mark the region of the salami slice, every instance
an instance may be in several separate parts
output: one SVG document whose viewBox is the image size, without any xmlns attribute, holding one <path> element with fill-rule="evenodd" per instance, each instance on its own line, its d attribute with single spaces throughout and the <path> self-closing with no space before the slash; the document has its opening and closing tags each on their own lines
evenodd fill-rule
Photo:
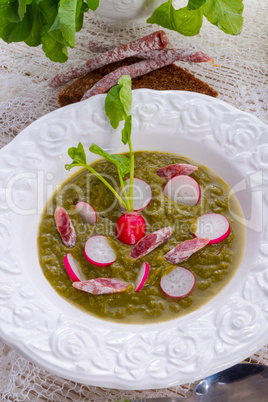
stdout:
<svg viewBox="0 0 268 402">
<path fill-rule="evenodd" d="M 95 95 L 104 93 L 112 87 L 116 85 L 120 77 L 124 75 L 130 75 L 131 78 L 133 78 L 144 75 L 150 72 L 158 69 L 167 65 L 169 65 L 178 60 L 178 55 L 176 52 L 172 52 L 172 49 L 167 49 L 167 52 L 161 53 L 160 51 L 158 55 L 155 59 L 149 59 L 138 62 L 128 66 L 123 66 L 119 68 L 108 74 L 101 79 L 91 88 L 84 94 L 81 100 L 82 101 L 90 97 Z M 188 54 L 188 61 L 193 61 L 194 58 Z M 208 55 L 206 61 L 212 60 Z M 186 60 L 186 53 L 185 54 L 185 62 Z M 196 58 L 197 61 L 201 58 Z"/>
<path fill-rule="evenodd" d="M 75 288 L 83 291 L 89 293 L 96 295 L 105 294 L 109 294 L 121 292 L 125 291 L 129 286 L 129 284 L 125 282 L 115 278 L 96 278 L 98 279 L 93 279 L 81 282 L 74 282 L 73 285 Z"/>
<path fill-rule="evenodd" d="M 56 225 L 61 237 L 63 242 L 67 247 L 72 248 L 76 245 L 77 237 L 73 226 L 70 218 L 65 209 L 61 207 L 57 207 L 55 211 L 54 218 L 55 216 Z"/>
<path fill-rule="evenodd" d="M 106 44 L 103 42 L 91 40 L 85 45 L 87 49 L 94 53 L 102 53 L 108 51 L 109 51 L 115 48 L 115 46 L 114 45 L 110 45 Z"/>
<path fill-rule="evenodd" d="M 205 62 L 209 62 L 213 63 L 215 61 L 205 53 L 201 51 L 196 51 L 188 49 L 169 49 L 165 48 L 160 50 L 150 50 L 145 52 L 137 53 L 137 57 L 148 59 L 161 60 L 172 60 L 170 64 L 176 61 L 189 62 L 198 63 Z"/>
<path fill-rule="evenodd" d="M 142 257 L 148 254 L 156 248 L 165 242 L 169 239 L 172 233 L 172 227 L 167 227 L 159 230 L 155 232 L 149 234 L 141 239 L 132 249 L 130 253 L 130 257 L 134 259 L 137 259 Z"/>
<path fill-rule="evenodd" d="M 171 165 L 165 166 L 157 170 L 156 173 L 159 177 L 163 178 L 168 180 L 176 176 L 181 175 L 189 175 L 198 169 L 196 166 L 188 164 L 173 164 Z"/>
<path fill-rule="evenodd" d="M 204 247 L 208 244 L 210 240 L 207 238 L 201 239 L 203 238 L 196 238 L 194 239 L 185 241 L 181 243 L 167 253 L 165 256 L 166 261 L 172 264 L 178 264 L 183 261 L 186 261 L 190 256 Z"/>
<path fill-rule="evenodd" d="M 73 79 L 97 69 L 108 64 L 133 56 L 140 52 L 145 52 L 149 50 L 162 49 L 166 47 L 169 42 L 167 36 L 164 31 L 160 30 L 151 34 L 133 41 L 126 44 L 121 45 L 113 49 L 100 54 L 90 59 L 84 64 L 80 66 L 71 68 L 71 69 L 64 72 L 58 74 L 50 80 L 49 85 L 54 88 L 66 83 Z"/>
</svg>

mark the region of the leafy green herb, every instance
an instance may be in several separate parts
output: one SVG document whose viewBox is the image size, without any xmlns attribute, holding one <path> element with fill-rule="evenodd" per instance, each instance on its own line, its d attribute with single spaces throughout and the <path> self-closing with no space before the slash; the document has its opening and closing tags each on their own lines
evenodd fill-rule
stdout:
<svg viewBox="0 0 268 402">
<path fill-rule="evenodd" d="M 131 77 L 128 75 L 123 75 L 118 81 L 118 85 L 112 88 L 108 93 L 105 100 L 105 110 L 108 117 L 113 128 L 116 129 L 121 121 L 125 120 L 124 126 L 122 132 L 122 142 L 129 145 L 130 157 L 130 170 L 129 193 L 129 207 L 131 212 L 133 209 L 133 192 L 134 170 L 134 153 L 131 140 L 132 120 L 130 113 L 132 100 L 131 83 Z"/>
<path fill-rule="evenodd" d="M 88 6 L 88 8 L 94 11 L 98 8 L 99 4 L 99 0 L 87 0 L 86 2 Z"/>
<path fill-rule="evenodd" d="M 209 22 L 215 25 L 219 28 L 224 32 L 228 34 L 237 35 L 241 33 L 243 25 L 243 19 L 242 15 L 243 11 L 243 0 L 207 0 L 205 4 L 202 7 L 202 12 Z"/>
<path fill-rule="evenodd" d="M 43 50 L 48 58 L 53 61 L 64 62 L 68 59 L 68 47 L 75 47 L 75 32 L 80 30 L 83 25 L 83 15 L 91 7 L 95 8 L 99 0 L 89 0 L 86 2 L 83 0 L 36 0 L 0 0 L 0 37 L 8 43 L 23 41 L 30 46 L 34 46 L 43 45 Z"/>
<path fill-rule="evenodd" d="M 168 29 L 176 31 L 186 36 L 193 36 L 198 34 L 202 25 L 203 19 L 203 15 L 200 9 L 194 10 L 190 10 L 186 7 L 176 10 L 172 5 L 172 0 L 169 0 L 165 3 L 164 3 L 157 8 L 152 15 L 147 21 L 149 23 L 156 23 Z"/>
<path fill-rule="evenodd" d="M 193 36 L 199 33 L 203 20 L 203 14 L 208 20 L 208 21 L 215 25 L 227 34 L 237 35 L 242 31 L 243 19 L 242 15 L 243 9 L 243 0 L 189 0 L 187 6 L 176 10 L 172 5 L 172 0 L 168 0 L 157 8 L 152 15 L 147 21 L 149 23 L 155 23 L 167 28 L 178 32 L 186 36 Z"/>
<path fill-rule="evenodd" d="M 117 154 L 109 154 L 97 145 L 93 143 L 89 149 L 91 152 L 101 156 L 110 162 L 116 165 L 121 176 L 125 176 L 130 171 L 129 164 L 129 158 L 123 155 Z"/>
<path fill-rule="evenodd" d="M 122 198 L 103 177 L 98 174 L 91 166 L 87 164 L 85 151 L 82 144 L 80 142 L 77 147 L 69 147 L 68 154 L 73 160 L 71 164 L 66 164 L 65 168 L 69 170 L 74 167 L 81 166 L 85 167 L 98 177 L 113 193 L 122 205 L 129 211 L 133 211 L 133 191 L 134 169 L 134 152 L 132 147 L 131 138 L 132 117 L 130 114 L 132 99 L 131 84 L 131 80 L 130 76 L 124 76 L 119 79 L 118 84 L 109 91 L 106 97 L 105 104 L 105 109 L 113 128 L 117 128 L 122 120 L 126 120 L 122 132 L 122 142 L 129 145 L 130 159 L 123 155 L 115 154 L 109 154 L 97 145 L 93 144 L 90 146 L 89 151 L 102 157 L 116 165 L 120 182 L 124 194 L 125 202 Z M 124 177 L 130 172 L 129 195 L 126 191 Z"/>
<path fill-rule="evenodd" d="M 28 46 L 37 46 L 41 44 L 47 57 L 56 62 L 65 62 L 68 58 L 68 47 L 75 47 L 75 33 L 82 29 L 84 13 L 90 9 L 94 11 L 99 7 L 99 0 L 0 0 L 0 37 L 8 43 L 24 41 Z M 153 11 L 152 15 L 147 21 L 178 32 L 186 36 L 192 36 L 198 34 L 202 25 L 204 15 L 212 25 L 213 24 L 226 33 L 236 35 L 241 32 L 243 23 L 243 0 L 188 0 L 188 5 L 177 10 L 172 6 L 172 0 L 168 0 Z M 122 100 L 123 105 L 127 105 L 126 99 Z M 125 91 L 120 91 L 122 99 Z M 126 111 L 126 118 L 129 113 Z"/>
<path fill-rule="evenodd" d="M 62 34 L 63 37 L 70 46 L 74 47 L 75 45 L 76 20 L 76 12 L 77 0 L 61 0 L 59 6 L 58 13 L 59 11 L 59 17 L 60 27 Z"/>
<path fill-rule="evenodd" d="M 188 0 L 187 9 L 190 10 L 194 10 L 199 9 L 205 2 L 206 4 L 206 0 Z"/>
<path fill-rule="evenodd" d="M 68 154 L 73 160 L 71 164 L 67 164 L 65 165 L 65 169 L 69 170 L 74 167 L 83 167 L 87 169 L 102 181 L 112 192 L 121 204 L 127 209 L 127 205 L 120 195 L 116 192 L 112 186 L 94 169 L 89 165 L 87 163 L 86 156 L 83 145 L 79 142 L 78 146 L 69 148 L 68 153 Z"/>
</svg>

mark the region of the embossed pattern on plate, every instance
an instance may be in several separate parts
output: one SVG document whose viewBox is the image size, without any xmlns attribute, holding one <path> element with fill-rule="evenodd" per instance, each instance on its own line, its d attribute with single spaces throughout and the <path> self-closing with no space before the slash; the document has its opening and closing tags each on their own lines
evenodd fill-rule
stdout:
<svg viewBox="0 0 268 402">
<path fill-rule="evenodd" d="M 239 362 L 267 343 L 268 317 L 268 193 L 267 189 L 268 157 L 268 131 L 266 126 L 253 116 L 242 112 L 217 99 L 198 94 L 176 91 L 161 92 L 142 89 L 133 92 L 133 142 L 135 149 L 151 149 L 182 154 L 210 167 L 235 189 L 245 215 L 247 225 L 247 242 L 244 259 L 234 278 L 222 293 L 204 307 L 184 317 L 164 323 L 143 325 L 124 325 L 98 319 L 77 309 L 59 296 L 44 278 L 38 260 L 36 238 L 40 216 L 46 201 L 58 184 L 68 177 L 63 165 L 69 161 L 67 149 L 81 141 L 87 149 L 93 141 L 108 150 L 123 151 L 118 130 L 113 131 L 104 112 L 104 95 L 97 96 L 82 103 L 70 105 L 43 117 L 28 127 L 0 152 L 0 336 L 3 341 L 37 364 L 51 372 L 72 380 L 92 385 L 125 389 L 139 389 L 168 387 L 196 380 Z"/>
</svg>

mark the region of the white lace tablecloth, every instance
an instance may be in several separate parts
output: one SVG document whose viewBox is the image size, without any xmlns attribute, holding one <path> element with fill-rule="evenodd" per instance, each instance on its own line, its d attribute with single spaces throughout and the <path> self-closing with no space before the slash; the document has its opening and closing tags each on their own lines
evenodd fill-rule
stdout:
<svg viewBox="0 0 268 402">
<path fill-rule="evenodd" d="M 244 0 L 244 26 L 242 34 L 237 37 L 226 35 L 210 24 L 204 23 L 201 33 L 196 37 L 189 38 L 167 31 L 172 46 L 179 48 L 186 47 L 205 51 L 215 59 L 222 67 L 218 68 L 208 65 L 190 65 L 181 63 L 181 66 L 212 86 L 219 94 L 218 98 L 227 102 L 239 109 L 253 114 L 266 123 L 268 119 L 267 106 L 267 96 L 268 92 L 267 75 L 268 50 L 267 45 L 267 25 L 268 5 L 267 0 Z M 63 66 L 50 62 L 44 55 L 40 48 L 29 48 L 23 44 L 6 44 L 0 40 L 0 147 L 6 145 L 24 128 L 43 115 L 58 108 L 57 98 L 58 92 L 48 87 L 47 80 Z M 189 390 L 193 388 L 193 384 L 168 389 L 140 391 L 125 391 L 88 386 L 65 380 L 51 374 L 31 363 L 0 341 L 0 399 L 4 401 L 40 401 L 44 400 L 55 401 L 71 400 L 78 401 L 114 401 L 120 399 L 163 396 L 185 396 Z M 89 39 L 97 39 L 111 45 L 124 43 L 147 34 L 157 29 L 157 27 L 133 24 L 119 27 L 102 20 L 93 14 L 87 14 L 83 30 L 77 34 L 77 46 L 69 51 L 70 57 L 68 64 L 88 59 L 90 54 L 85 45 Z M 268 344 L 257 353 L 246 360 L 268 365 Z"/>
</svg>

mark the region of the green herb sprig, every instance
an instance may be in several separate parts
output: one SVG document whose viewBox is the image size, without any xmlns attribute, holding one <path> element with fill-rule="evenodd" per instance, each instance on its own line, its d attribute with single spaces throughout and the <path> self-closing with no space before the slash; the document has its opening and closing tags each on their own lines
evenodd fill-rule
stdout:
<svg viewBox="0 0 268 402">
<path fill-rule="evenodd" d="M 46 55 L 50 60 L 63 63 L 68 59 L 68 47 L 75 47 L 75 33 L 81 30 L 83 23 L 84 13 L 90 9 L 94 11 L 99 7 L 99 0 L 0 0 L 0 37 L 7 43 L 24 41 L 28 46 L 37 46 L 41 44 Z M 179 33 L 186 36 L 193 36 L 199 33 L 201 27 L 203 22 L 203 17 L 227 34 L 236 35 L 241 32 L 243 23 L 243 0 L 188 0 L 188 5 L 177 10 L 172 6 L 172 0 L 168 0 L 154 10 L 152 15 L 147 21 L 147 23 L 156 24 Z"/>
<path fill-rule="evenodd" d="M 149 19 L 147 19 L 147 23 L 158 24 L 165 28 L 178 32 L 183 35 L 188 36 L 194 36 L 198 34 L 202 26 L 203 20 L 203 16 L 206 17 L 209 22 L 215 25 L 225 33 L 233 35 L 237 35 L 241 33 L 243 23 L 243 19 L 242 15 L 243 11 L 243 0 L 188 0 L 187 6 L 176 10 L 172 4 L 172 0 L 168 0 L 157 8 Z"/>
<path fill-rule="evenodd" d="M 103 182 L 112 192 L 121 204 L 127 211 L 132 212 L 133 210 L 133 191 L 134 169 L 134 153 L 131 140 L 132 121 L 132 117 L 130 113 L 132 101 L 131 82 L 131 77 L 127 75 L 120 77 L 117 85 L 109 91 L 105 99 L 105 110 L 108 117 L 113 128 L 116 129 L 121 121 L 125 121 L 122 131 L 122 142 L 129 145 L 130 158 L 119 154 L 109 154 L 96 144 L 92 144 L 89 149 L 92 153 L 99 155 L 110 162 L 116 165 L 120 183 L 124 196 L 124 200 L 121 196 L 104 178 L 89 165 L 87 163 L 85 151 L 83 146 L 80 142 L 77 147 L 72 147 L 68 149 L 68 154 L 73 160 L 71 164 L 66 164 L 65 168 L 69 170 L 74 167 L 80 166 L 86 168 Z M 129 194 L 127 194 L 126 185 L 124 178 L 128 173 L 130 174 L 129 187 Z"/>
</svg>

